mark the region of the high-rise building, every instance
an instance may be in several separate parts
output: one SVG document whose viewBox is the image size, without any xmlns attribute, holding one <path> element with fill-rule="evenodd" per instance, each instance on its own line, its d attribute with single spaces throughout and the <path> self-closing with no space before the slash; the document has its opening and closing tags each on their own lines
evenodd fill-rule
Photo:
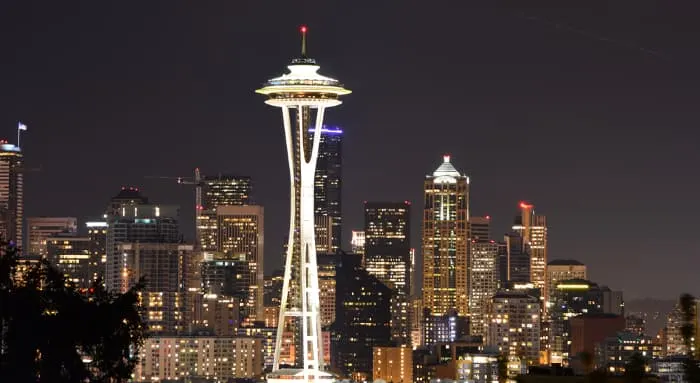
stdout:
<svg viewBox="0 0 700 383">
<path fill-rule="evenodd" d="M 412 356 L 413 352 L 411 347 L 404 345 L 397 347 L 374 347 L 373 354 L 373 377 L 374 381 L 380 380 L 385 382 L 408 383 L 413 383 L 413 360 Z"/>
<path fill-rule="evenodd" d="M 576 260 L 567 260 L 562 259 L 558 260 L 553 260 L 548 263 L 546 277 L 547 285 L 547 289 L 550 293 L 549 298 L 546 305 L 550 308 L 553 304 L 552 299 L 552 294 L 556 289 L 557 284 L 563 281 L 574 279 L 587 279 L 587 272 L 586 265 Z"/>
<path fill-rule="evenodd" d="M 185 325 L 183 315 L 184 297 L 184 266 L 188 258 L 192 256 L 194 246 L 175 243 L 139 242 L 119 243 L 119 251 L 123 256 L 126 267 L 124 271 L 130 288 L 143 277 L 147 282 L 141 294 L 141 304 L 145 321 L 148 327 L 149 332 L 171 334 L 184 330 Z"/>
<path fill-rule="evenodd" d="M 217 218 L 218 234 L 217 247 L 219 251 L 223 253 L 226 259 L 246 261 L 250 269 L 249 278 L 249 294 L 242 312 L 249 320 L 262 320 L 264 304 L 263 300 L 264 284 L 264 210 L 262 206 L 256 205 L 244 205 L 236 206 L 227 205 L 217 207 Z"/>
<path fill-rule="evenodd" d="M 314 182 L 314 208 L 316 217 L 329 217 L 318 221 L 316 225 L 324 230 L 329 222 L 331 227 L 330 237 L 331 241 L 331 247 L 328 252 L 335 252 L 341 247 L 342 233 L 342 143 L 343 130 L 338 127 L 324 125 L 321 130 Z M 312 126 L 309 130 L 309 139 L 311 139 L 316 130 Z"/>
<path fill-rule="evenodd" d="M 0 238 L 15 243 L 18 247 L 23 245 L 23 222 L 24 218 L 23 211 L 24 207 L 23 200 L 23 155 L 19 146 L 12 145 L 3 139 L 0 143 Z"/>
<path fill-rule="evenodd" d="M 469 312 L 470 334 L 483 336 L 485 332 L 487 308 L 491 299 L 499 289 L 498 266 L 498 255 L 499 245 L 490 239 L 490 217 L 470 217 L 470 223 L 471 231 L 469 279 Z"/>
<path fill-rule="evenodd" d="M 504 242 L 502 246 L 499 246 L 498 266 L 499 276 L 499 287 L 503 289 L 512 287 L 515 284 L 525 284 L 530 282 L 530 246 L 522 236 L 515 232 L 512 232 L 504 235 Z"/>
<path fill-rule="evenodd" d="M 58 235 L 44 239 L 46 254 L 45 258 L 49 261 L 49 263 L 63 273 L 66 280 L 74 284 L 77 288 L 84 289 L 90 288 L 93 283 L 101 276 L 101 256 L 97 255 L 91 253 L 92 243 L 90 237 L 79 237 L 68 235 Z"/>
<path fill-rule="evenodd" d="M 454 309 L 449 312 L 441 316 L 431 315 L 425 315 L 429 313 L 424 313 L 423 318 L 423 345 L 430 346 L 442 343 L 449 343 L 454 342 L 469 335 L 469 328 L 468 319 L 463 316 L 459 316 Z"/>
<path fill-rule="evenodd" d="M 339 255 L 322 254 L 318 254 L 318 271 L 320 294 L 321 324 L 324 329 L 329 327 L 335 321 L 336 313 L 336 269 L 337 265 L 341 259 Z"/>
<path fill-rule="evenodd" d="M 651 369 L 651 361 L 660 357 L 660 349 L 655 343 L 652 338 L 644 335 L 624 331 L 620 331 L 607 337 L 596 345 L 594 353 L 593 353 L 595 365 L 598 369 L 603 369 L 614 375 L 623 375 L 627 366 L 636 354 L 640 355 L 645 361 L 645 368 Z M 674 381 L 676 380 L 659 380 L 665 382 Z"/>
<path fill-rule="evenodd" d="M 353 230 L 352 233 L 351 246 L 351 252 L 359 255 L 364 256 L 365 242 L 365 232 L 363 231 Z"/>
<path fill-rule="evenodd" d="M 199 212 L 197 219 L 197 231 L 200 248 L 204 251 L 218 251 L 217 244 L 218 229 L 217 226 L 217 207 L 224 206 L 232 206 L 247 205 L 251 204 L 252 182 L 250 177 L 246 176 L 226 175 L 220 174 L 216 176 L 204 176 L 200 182 L 201 186 L 201 206 L 198 206 Z"/>
<path fill-rule="evenodd" d="M 508 357 L 508 376 L 514 376 L 524 372 L 527 366 L 538 364 L 540 355 L 540 304 L 539 299 L 521 292 L 509 291 L 501 291 L 492 298 L 489 314 L 486 345 L 497 349 L 499 353 L 504 354 Z"/>
<path fill-rule="evenodd" d="M 125 292 L 129 287 L 126 258 L 119 249 L 120 244 L 127 243 L 180 243 L 179 226 L 179 208 L 174 206 L 146 204 L 148 200 L 140 195 L 137 188 L 123 188 L 121 192 L 111 201 L 107 221 L 108 226 L 107 230 L 105 276 L 105 285 L 108 290 L 119 292 Z"/>
<path fill-rule="evenodd" d="M 315 60 L 306 55 L 306 26 L 301 28 L 302 38 L 302 53 L 300 58 L 294 59 L 288 67 L 290 72 L 269 80 L 255 92 L 268 96 L 266 104 L 281 108 L 289 166 L 290 192 L 290 224 L 285 265 L 285 273 L 280 318 L 278 325 L 273 372 L 267 379 L 272 382 L 294 377 L 310 381 L 329 381 L 333 376 L 322 371 L 324 357 L 321 326 L 319 288 L 316 259 L 314 218 L 316 214 L 314 189 L 321 136 L 325 109 L 342 104 L 339 97 L 350 93 L 339 81 L 319 74 L 320 67 Z M 296 336 L 295 345 L 299 345 L 298 357 L 293 370 L 281 371 L 279 367 L 284 335 L 287 328 Z M 317 127 L 311 136 L 308 129 Z"/>
<path fill-rule="evenodd" d="M 211 331 L 216 335 L 221 337 L 230 336 L 235 336 L 240 322 L 240 312 L 239 314 L 240 301 L 238 298 L 214 294 L 198 294 L 193 297 L 195 301 L 193 306 L 194 310 L 193 317 L 194 326 L 199 329 L 203 328 Z"/>
<path fill-rule="evenodd" d="M 376 277 L 384 284 L 395 291 L 392 306 L 392 338 L 399 344 L 410 344 L 410 335 L 409 310 L 411 259 L 410 236 L 410 204 L 407 200 L 403 202 L 365 202 L 365 249 L 364 264 L 367 272 Z"/>
<path fill-rule="evenodd" d="M 250 295 L 250 282 L 251 278 L 250 274 L 251 270 L 246 260 L 240 260 L 212 259 L 201 262 L 201 285 L 203 294 L 213 294 L 236 298 L 241 302 L 247 302 Z"/>
<path fill-rule="evenodd" d="M 106 221 L 89 221 L 85 223 L 87 230 L 87 236 L 90 240 L 89 251 L 92 258 L 99 260 L 98 277 L 103 279 L 103 283 L 104 285 L 105 270 L 107 255 L 107 247 L 106 249 L 108 225 Z"/>
<path fill-rule="evenodd" d="M 47 256 L 47 238 L 60 233 L 66 233 L 73 235 L 77 235 L 77 218 L 73 217 L 27 217 L 26 221 L 27 231 L 27 244 L 25 247 L 25 253 L 37 256 L 44 260 Z"/>
<path fill-rule="evenodd" d="M 393 290 L 386 286 L 378 279 L 367 272 L 360 264 L 360 258 L 355 255 L 341 255 L 341 260 L 336 267 L 336 318 L 332 326 L 332 350 L 331 361 L 335 370 L 340 371 L 343 375 L 351 377 L 356 381 L 371 380 L 372 369 L 373 347 L 382 346 L 389 346 L 391 342 L 391 305 Z"/>
<path fill-rule="evenodd" d="M 542 291 L 542 295 L 547 301 L 548 293 L 546 287 L 547 245 L 547 225 L 545 216 L 535 214 L 534 205 L 523 202 L 519 205 L 521 211 L 519 217 L 516 217 L 516 222 L 512 229 L 519 233 L 522 238 L 524 243 L 528 246 L 530 252 L 529 263 L 529 269 L 530 275 L 529 280 L 534 286 Z"/>
<path fill-rule="evenodd" d="M 443 162 L 430 176 L 426 176 L 424 187 L 425 193 L 425 204 L 423 218 L 423 306 L 429 309 L 432 315 L 442 315 L 455 308 L 460 316 L 466 316 L 468 311 L 468 243 L 469 199 L 469 177 L 458 172 L 450 162 L 450 156 L 445 155 Z"/>
<path fill-rule="evenodd" d="M 315 221 L 315 242 L 317 254 L 331 254 L 336 252 L 337 248 L 334 248 L 333 239 L 333 232 L 334 228 L 333 223 L 333 217 L 326 215 L 317 215 L 314 217 Z"/>
</svg>

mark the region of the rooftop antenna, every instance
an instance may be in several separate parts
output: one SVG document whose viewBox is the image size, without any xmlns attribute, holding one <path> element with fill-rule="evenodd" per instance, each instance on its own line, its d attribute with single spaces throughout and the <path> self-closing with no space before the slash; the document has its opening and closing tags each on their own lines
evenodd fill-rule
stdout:
<svg viewBox="0 0 700 383">
<path fill-rule="evenodd" d="M 302 58 L 307 58 L 306 47 L 306 40 L 307 26 L 303 24 L 300 28 L 301 35 L 302 41 L 301 52 Z"/>
</svg>

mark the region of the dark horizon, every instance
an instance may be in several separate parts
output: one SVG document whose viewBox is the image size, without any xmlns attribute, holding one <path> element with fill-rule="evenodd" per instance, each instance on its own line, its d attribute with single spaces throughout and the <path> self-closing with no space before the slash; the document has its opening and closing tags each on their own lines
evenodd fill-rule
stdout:
<svg viewBox="0 0 700 383">
<path fill-rule="evenodd" d="M 514 2 L 499 1 L 480 6 L 409 1 L 398 5 L 357 2 L 349 4 L 308 1 L 275 4 L 274 8 L 255 2 L 209 2 L 195 5 L 182 1 L 100 3 L 81 1 L 66 3 L 33 1 L 4 3 L 0 15 L 0 38 L 6 55 L 0 66 L 1 133 L 14 143 L 18 119 L 29 127 L 21 139 L 27 167 L 42 167 L 42 171 L 25 174 L 25 215 L 98 217 L 122 185 L 137 185 L 152 202 L 181 205 L 186 238 L 193 239 L 193 189 L 170 180 L 149 179 L 145 176 L 191 176 L 196 166 L 205 174 L 232 173 L 253 177 L 254 200 L 266 207 L 266 272 L 279 265 L 288 222 L 288 173 L 279 111 L 264 104 L 264 98 L 252 92 L 266 80 L 284 72 L 289 61 L 299 53 L 298 25 L 309 25 L 308 54 L 318 60 L 322 73 L 338 79 L 354 92 L 327 113 L 325 122 L 343 128 L 343 247 L 349 249 L 350 230 L 363 228 L 363 201 L 412 201 L 412 246 L 420 253 L 423 178 L 440 164 L 442 153 L 451 153 L 454 166 L 471 177 L 471 213 L 494 217 L 494 238 L 509 230 L 520 200 L 528 200 L 549 220 L 549 259 L 576 259 L 588 265 L 589 280 L 624 291 L 626 299 L 649 297 L 674 298 L 684 292 L 700 295 L 695 276 L 700 246 L 695 238 L 700 182 L 693 175 L 700 160 L 698 149 L 698 51 L 693 38 L 699 34 L 692 1 L 665 3 L 625 0 L 613 3 L 576 1 L 561 7 L 540 0 L 523 7 Z"/>
</svg>

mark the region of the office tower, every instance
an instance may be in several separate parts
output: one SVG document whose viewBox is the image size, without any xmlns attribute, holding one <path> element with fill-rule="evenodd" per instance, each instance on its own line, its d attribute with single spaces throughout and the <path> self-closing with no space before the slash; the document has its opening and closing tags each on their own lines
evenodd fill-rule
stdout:
<svg viewBox="0 0 700 383">
<path fill-rule="evenodd" d="M 250 177 L 246 176 L 241 176 L 220 174 L 216 176 L 205 176 L 200 180 L 201 190 L 201 206 L 198 206 L 199 212 L 197 219 L 197 232 L 199 244 L 202 251 L 220 251 L 217 247 L 217 239 L 218 233 L 216 208 L 222 206 L 232 206 L 247 205 L 251 204 L 252 182 Z"/>
<path fill-rule="evenodd" d="M 365 242 L 365 231 L 352 230 L 351 248 L 351 252 L 359 255 L 364 256 Z"/>
<path fill-rule="evenodd" d="M 216 336 L 200 336 L 155 336 L 146 338 L 140 352 L 139 359 L 134 372 L 134 380 L 142 382 L 161 381 L 179 381 L 183 379 L 205 377 L 212 381 L 224 382 L 236 379 L 256 379 L 261 376 L 263 363 L 262 347 L 262 340 L 258 338 L 233 336 L 220 337 Z"/>
<path fill-rule="evenodd" d="M 619 315 L 602 313 L 604 314 L 583 314 L 570 318 L 570 348 L 569 352 L 572 360 L 578 359 L 581 353 L 587 353 L 594 356 L 595 350 L 595 346 L 606 338 L 624 330 L 625 326 L 625 318 Z"/>
<path fill-rule="evenodd" d="M 105 284 L 107 289 L 116 292 L 125 292 L 129 286 L 126 271 L 127 266 L 125 258 L 119 249 L 120 244 L 141 242 L 146 243 L 178 243 L 180 238 L 179 231 L 179 208 L 175 206 L 144 204 L 148 200 L 141 196 L 136 188 L 125 188 L 111 201 L 107 221 L 108 225 L 106 247 Z"/>
<path fill-rule="evenodd" d="M 73 283 L 78 289 L 88 289 L 101 275 L 101 256 L 91 254 L 92 242 L 89 237 L 78 237 L 64 234 L 46 238 L 43 242 L 45 243 L 46 255 L 45 257 L 53 267 L 62 272 L 66 281 Z"/>
<path fill-rule="evenodd" d="M 91 257 L 99 261 L 97 272 L 98 272 L 98 277 L 103 279 L 103 286 L 104 284 L 105 270 L 107 255 L 107 247 L 106 249 L 108 225 L 106 221 L 89 221 L 85 223 L 87 230 L 87 236 L 90 240 L 89 251 Z"/>
<path fill-rule="evenodd" d="M 580 279 L 572 279 L 559 282 L 551 295 L 553 304 L 549 312 L 550 324 L 549 342 L 550 346 L 550 362 L 555 363 L 567 363 L 572 356 L 570 351 L 571 331 L 571 318 L 585 314 L 614 314 L 621 317 L 620 310 L 614 302 L 621 300 L 620 294 L 612 294 L 611 290 L 605 286 L 599 286 L 591 281 Z M 620 330 L 624 328 L 624 319 L 620 319 L 621 326 Z"/>
<path fill-rule="evenodd" d="M 25 253 L 37 256 L 42 259 L 45 259 L 47 255 L 47 239 L 55 234 L 64 233 L 68 233 L 73 235 L 77 235 L 77 218 L 73 217 L 27 217 L 26 221 L 27 231 L 27 245 L 25 248 Z"/>
<path fill-rule="evenodd" d="M 192 256 L 194 246 L 175 243 L 151 242 L 119 243 L 119 249 L 125 260 L 125 276 L 128 281 L 128 287 L 132 286 L 144 277 L 147 282 L 144 289 L 141 293 L 141 305 L 144 312 L 144 319 L 150 333 L 174 333 L 184 330 L 183 308 L 184 296 L 184 264 L 188 258 Z"/>
<path fill-rule="evenodd" d="M 375 346 L 389 346 L 391 341 L 391 302 L 393 291 L 365 270 L 360 263 L 360 258 L 355 255 L 341 255 L 341 260 L 336 267 L 336 319 L 332 326 L 332 352 L 331 359 L 333 368 L 345 376 L 351 377 L 357 381 L 371 380 L 372 368 L 372 351 Z"/>
<path fill-rule="evenodd" d="M 498 255 L 499 245 L 490 239 L 490 217 L 470 217 L 471 239 L 470 249 L 469 311 L 470 335 L 478 335 L 483 336 L 485 332 L 487 308 L 491 299 L 499 289 L 498 266 Z"/>
<path fill-rule="evenodd" d="M 526 240 L 516 232 L 512 232 L 504 235 L 504 245 L 499 247 L 498 265 L 499 275 L 499 288 L 504 289 L 509 288 L 515 284 L 524 284 L 530 282 L 530 247 Z"/>
<path fill-rule="evenodd" d="M 19 146 L 12 145 L 3 139 L 0 143 L 0 238 L 9 242 L 22 246 L 23 232 L 23 171 L 23 155 Z"/>
<path fill-rule="evenodd" d="M 395 291 L 392 307 L 392 338 L 399 344 L 408 344 L 410 340 L 409 308 L 411 259 L 410 248 L 410 204 L 407 200 L 403 202 L 365 202 L 364 206 L 365 212 L 365 249 L 364 264 L 367 272 L 376 277 L 384 284 Z"/>
<path fill-rule="evenodd" d="M 251 271 L 247 261 L 241 260 L 211 259 L 213 260 L 204 260 L 201 264 L 201 287 L 202 291 L 205 295 L 209 294 L 220 295 L 228 297 L 234 297 L 245 304 L 248 300 L 250 295 L 250 289 Z"/>
<path fill-rule="evenodd" d="M 262 206 L 252 205 L 231 206 L 227 205 L 217 207 L 217 224 L 218 230 L 217 249 L 224 254 L 225 259 L 246 261 L 250 269 L 249 280 L 249 294 L 242 312 L 251 322 L 263 318 L 264 262 L 264 210 Z"/>
<path fill-rule="evenodd" d="M 334 248 L 333 239 L 333 217 L 326 215 L 317 215 L 314 217 L 315 223 L 315 228 L 316 254 L 334 254 L 338 247 Z"/>
<path fill-rule="evenodd" d="M 409 308 L 410 318 L 409 322 L 411 325 L 411 344 L 415 347 L 424 346 L 423 327 L 423 318 L 424 310 L 422 302 L 422 295 L 413 295 L 410 299 L 410 310 Z"/>
<path fill-rule="evenodd" d="M 535 288 L 541 289 L 543 297 L 547 300 L 548 294 L 546 287 L 547 243 L 547 230 L 546 217 L 541 215 L 536 215 L 534 209 L 534 205 L 523 202 L 519 205 L 521 211 L 519 217 L 517 217 L 513 229 L 520 234 L 524 242 L 528 247 L 530 252 L 529 267 L 530 276 L 529 281 L 533 283 Z"/>
<path fill-rule="evenodd" d="M 308 133 L 310 127 L 322 127 L 325 109 L 342 104 L 338 97 L 351 93 L 336 80 L 317 73 L 320 68 L 313 59 L 306 56 L 306 27 L 302 27 L 302 51 L 301 58 L 294 59 L 288 67 L 290 72 L 279 77 L 268 80 L 263 87 L 255 92 L 268 96 L 266 104 L 281 108 L 289 167 L 290 191 L 290 219 L 281 310 L 275 346 L 275 359 L 272 374 L 267 376 L 272 382 L 299 374 L 304 380 L 325 381 L 332 379 L 330 374 L 322 373 L 323 347 L 321 340 L 320 302 L 315 249 L 314 204 L 315 197 L 314 184 L 322 129 L 315 129 L 313 136 Z M 300 353 L 293 373 L 288 370 L 279 371 L 280 357 L 287 319 L 290 318 L 292 332 L 296 337 L 294 343 L 300 346 Z"/>
<path fill-rule="evenodd" d="M 210 330 L 217 336 L 223 337 L 236 335 L 236 330 L 240 323 L 240 299 L 234 297 L 214 294 L 194 294 L 193 315 L 193 323 L 197 330 L 204 329 Z"/>
<path fill-rule="evenodd" d="M 550 293 L 555 291 L 557 284 L 563 281 L 574 279 L 587 279 L 587 274 L 586 265 L 576 260 L 565 260 L 562 259 L 558 260 L 553 260 L 548 263 L 546 277 L 547 285 L 547 289 Z M 549 294 L 550 299 L 547 302 L 547 306 L 551 307 L 553 303 L 551 298 L 553 294 Z"/>
<path fill-rule="evenodd" d="M 373 377 L 374 381 L 380 380 L 386 382 L 409 383 L 413 383 L 413 360 L 412 356 L 413 352 L 410 346 L 403 345 L 396 347 L 374 347 L 373 354 Z"/>
<path fill-rule="evenodd" d="M 456 310 L 452 309 L 448 313 L 439 316 L 433 315 L 427 315 L 430 313 L 424 312 L 423 319 L 423 346 L 430 346 L 442 343 L 449 343 L 454 342 L 469 335 L 469 323 L 466 317 L 458 315 Z"/>
<path fill-rule="evenodd" d="M 426 176 L 424 187 L 425 193 L 425 203 L 423 219 L 423 305 L 434 315 L 440 316 L 455 308 L 460 316 L 466 316 L 468 312 L 468 244 L 469 198 L 469 178 L 459 173 L 450 162 L 450 156 L 445 155 L 443 163 L 430 176 Z"/>
<path fill-rule="evenodd" d="M 317 222 L 317 226 L 324 230 L 329 222 L 332 228 L 330 233 L 331 247 L 327 252 L 336 252 L 340 247 L 342 236 L 342 162 L 342 139 L 343 133 L 342 128 L 324 125 L 321 130 L 316 168 L 314 180 L 314 208 L 316 217 L 328 217 Z M 313 142 L 313 136 L 316 128 L 311 127 L 309 131 L 309 140 Z"/>
<path fill-rule="evenodd" d="M 508 373 L 510 377 L 517 375 L 526 371 L 527 366 L 538 364 L 540 349 L 540 304 L 539 299 L 521 292 L 509 291 L 503 291 L 498 293 L 492 298 L 489 310 L 488 328 L 486 342 L 487 346 L 494 347 L 508 358 Z"/>
<path fill-rule="evenodd" d="M 684 316 L 681 307 L 680 302 L 668 313 L 667 317 L 666 326 L 664 327 L 665 337 L 662 351 L 664 356 L 679 356 L 696 355 L 700 349 L 700 304 L 697 299 L 691 304 L 691 317 L 688 321 Z M 684 340 L 683 333 L 683 327 L 687 327 L 693 339 L 690 345 L 690 351 Z"/>
<path fill-rule="evenodd" d="M 318 254 L 318 273 L 320 293 L 320 300 L 321 322 L 323 330 L 334 323 L 336 315 L 336 268 L 341 258 L 337 255 Z"/>
</svg>

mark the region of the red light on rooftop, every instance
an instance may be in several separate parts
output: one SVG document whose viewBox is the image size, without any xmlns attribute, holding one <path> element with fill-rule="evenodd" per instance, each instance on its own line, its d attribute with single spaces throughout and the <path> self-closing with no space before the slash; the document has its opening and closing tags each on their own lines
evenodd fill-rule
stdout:
<svg viewBox="0 0 700 383">
<path fill-rule="evenodd" d="M 532 208 L 533 206 L 534 205 L 528 204 L 525 202 L 521 201 L 520 204 L 520 208 Z"/>
<path fill-rule="evenodd" d="M 302 33 L 306 33 L 307 31 L 307 27 L 306 25 L 302 25 L 301 27 L 300 25 L 300 32 Z"/>
<path fill-rule="evenodd" d="M 488 215 L 484 217 L 488 220 L 492 219 L 491 218 L 491 217 L 492 216 Z"/>
<path fill-rule="evenodd" d="M 411 205 L 411 202 L 407 200 L 403 202 L 407 205 Z"/>
</svg>

